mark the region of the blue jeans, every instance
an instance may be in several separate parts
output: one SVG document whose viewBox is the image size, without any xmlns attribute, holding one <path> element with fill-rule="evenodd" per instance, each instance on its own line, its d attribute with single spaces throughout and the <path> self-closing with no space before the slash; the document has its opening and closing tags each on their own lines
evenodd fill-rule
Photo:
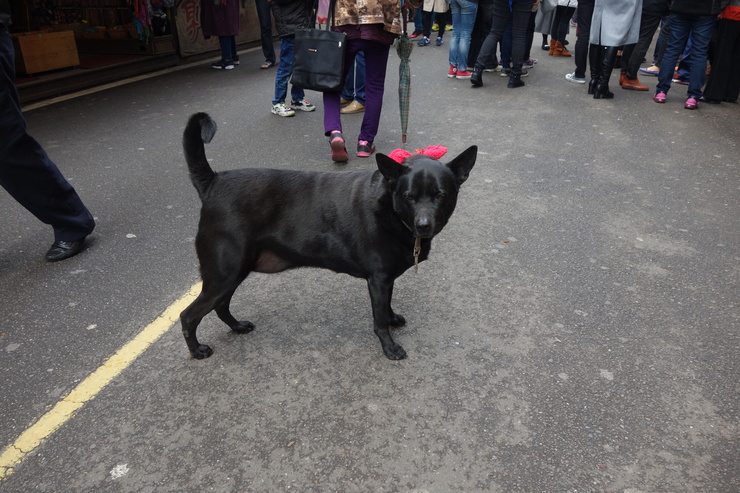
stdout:
<svg viewBox="0 0 740 493">
<path fill-rule="evenodd" d="M 680 55 L 684 50 L 690 35 L 692 39 L 692 45 L 689 82 L 687 93 L 688 97 L 698 99 L 702 96 L 702 87 L 705 81 L 708 49 L 716 20 L 716 16 L 694 16 L 675 13 L 670 14 L 670 33 L 666 50 L 661 62 L 656 92 L 667 93 L 670 88 L 676 64 Z"/>
<path fill-rule="evenodd" d="M 292 73 L 292 69 L 295 52 L 295 35 L 291 35 L 280 39 L 280 60 L 276 71 L 275 82 L 275 94 L 271 104 L 276 104 L 281 102 L 285 102 L 287 94 L 287 88 L 290 77 Z M 291 96 L 293 101 L 302 101 L 305 97 L 304 89 L 293 85 L 291 88 Z"/>
<path fill-rule="evenodd" d="M 452 24 L 454 27 L 449 47 L 449 63 L 460 71 L 466 71 L 472 31 L 475 21 L 478 3 L 470 0 L 451 0 L 449 2 L 452 14 Z"/>
<path fill-rule="evenodd" d="M 354 100 L 363 105 L 365 105 L 365 80 L 366 76 L 365 71 L 365 63 L 364 52 L 359 51 L 355 57 L 355 60 L 352 67 L 350 67 L 343 90 L 341 94 L 341 98 L 350 101 Z"/>
</svg>

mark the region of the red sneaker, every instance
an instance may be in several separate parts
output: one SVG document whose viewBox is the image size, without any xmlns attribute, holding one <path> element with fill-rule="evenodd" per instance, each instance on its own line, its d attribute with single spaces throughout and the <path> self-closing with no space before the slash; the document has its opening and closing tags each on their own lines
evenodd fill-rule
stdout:
<svg viewBox="0 0 740 493">
<path fill-rule="evenodd" d="M 458 71 L 456 75 L 456 78 L 459 79 L 470 79 L 472 75 L 472 73 L 467 70 L 463 71 Z"/>
<path fill-rule="evenodd" d="M 333 131 L 330 135 L 331 157 L 334 162 L 348 162 L 348 154 L 346 148 L 344 139 L 340 131 Z"/>
<path fill-rule="evenodd" d="M 452 78 L 456 77 L 457 72 L 457 68 L 454 65 L 450 64 L 448 74 L 447 72 L 447 76 L 448 78 Z"/>
</svg>

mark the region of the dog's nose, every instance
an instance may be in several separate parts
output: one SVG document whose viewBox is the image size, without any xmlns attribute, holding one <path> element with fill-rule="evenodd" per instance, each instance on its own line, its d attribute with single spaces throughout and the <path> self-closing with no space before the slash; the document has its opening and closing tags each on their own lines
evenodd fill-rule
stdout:
<svg viewBox="0 0 740 493">
<path fill-rule="evenodd" d="M 430 234 L 432 230 L 432 225 L 430 219 L 427 217 L 418 218 L 415 225 L 416 227 L 417 234 L 422 237 Z"/>
</svg>

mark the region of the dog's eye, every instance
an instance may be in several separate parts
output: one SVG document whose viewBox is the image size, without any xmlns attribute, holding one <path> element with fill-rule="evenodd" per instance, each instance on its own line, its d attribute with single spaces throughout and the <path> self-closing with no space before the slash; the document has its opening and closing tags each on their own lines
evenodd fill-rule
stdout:
<svg viewBox="0 0 740 493">
<path fill-rule="evenodd" d="M 444 193 L 440 192 L 438 194 L 437 192 L 436 199 L 439 200 L 443 200 L 447 197 L 446 196 Z"/>
<path fill-rule="evenodd" d="M 414 199 L 412 195 L 408 192 L 406 192 L 403 194 L 403 198 L 408 201 L 413 201 Z"/>
</svg>

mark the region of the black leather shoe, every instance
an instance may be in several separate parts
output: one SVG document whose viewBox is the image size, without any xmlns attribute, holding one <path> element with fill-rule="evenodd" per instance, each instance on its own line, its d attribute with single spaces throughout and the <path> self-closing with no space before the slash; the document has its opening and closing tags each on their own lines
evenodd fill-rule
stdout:
<svg viewBox="0 0 740 493">
<path fill-rule="evenodd" d="M 473 69 L 470 80 L 472 85 L 476 87 L 479 87 L 483 85 L 482 77 L 483 69 L 482 67 L 477 67 L 477 66 Z"/>
<path fill-rule="evenodd" d="M 84 245 L 84 237 L 82 240 L 69 242 L 67 241 L 55 241 L 45 255 L 45 259 L 50 262 L 54 262 L 63 260 L 73 256 L 81 252 Z"/>
</svg>

